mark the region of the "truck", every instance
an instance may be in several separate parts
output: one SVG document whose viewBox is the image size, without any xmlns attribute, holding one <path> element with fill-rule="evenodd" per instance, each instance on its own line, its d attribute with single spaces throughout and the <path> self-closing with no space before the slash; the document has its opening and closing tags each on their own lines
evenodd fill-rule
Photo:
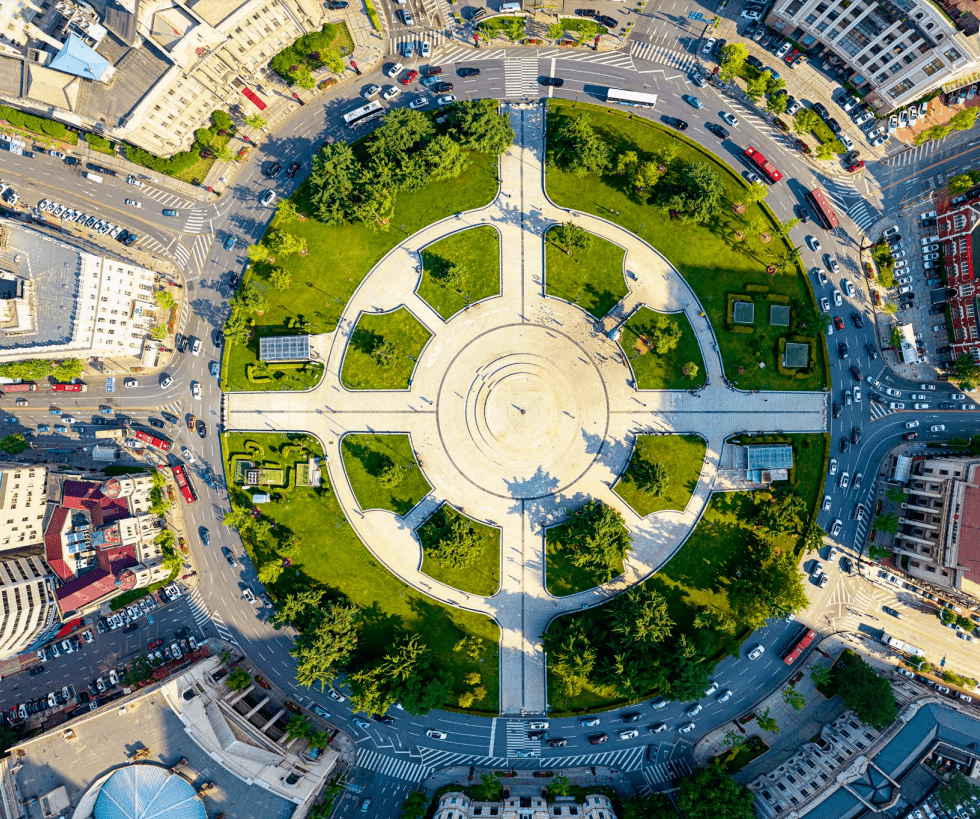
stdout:
<svg viewBox="0 0 980 819">
<path fill-rule="evenodd" d="M 30 392 L 37 391 L 38 388 L 36 383 L 32 382 L 20 382 L 0 385 L 0 394 L 5 395 L 12 393 Z"/>
<path fill-rule="evenodd" d="M 917 657 L 922 657 L 926 654 L 923 650 L 915 646 L 904 642 L 883 632 L 881 638 L 881 642 L 886 645 L 894 651 L 900 652 Z"/>
<path fill-rule="evenodd" d="M 98 174 L 91 172 L 86 171 L 83 175 L 84 177 L 93 182 L 101 184 L 103 183 L 103 177 Z"/>
<path fill-rule="evenodd" d="M 127 433 L 126 428 L 114 428 L 96 427 L 94 434 L 95 438 L 120 440 L 126 437 Z"/>
<path fill-rule="evenodd" d="M 155 448 L 159 449 L 165 452 L 169 451 L 171 447 L 171 443 L 164 439 L 158 437 L 144 430 L 138 429 L 133 433 L 136 439 Z"/>
<path fill-rule="evenodd" d="M 51 387 L 52 391 L 59 392 L 87 392 L 87 386 L 80 383 L 54 383 Z"/>
</svg>

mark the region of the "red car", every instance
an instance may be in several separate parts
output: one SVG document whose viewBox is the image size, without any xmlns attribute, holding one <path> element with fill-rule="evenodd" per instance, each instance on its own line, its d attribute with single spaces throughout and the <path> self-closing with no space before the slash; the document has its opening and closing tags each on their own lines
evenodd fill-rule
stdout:
<svg viewBox="0 0 980 819">
<path fill-rule="evenodd" d="M 844 323 L 841 317 L 837 316 L 833 318 L 835 325 L 838 330 L 844 330 Z"/>
<path fill-rule="evenodd" d="M 857 172 L 865 167 L 864 161 L 859 161 L 846 166 L 846 170 L 850 173 Z"/>
<path fill-rule="evenodd" d="M 418 72 L 415 70 L 410 70 L 401 78 L 400 82 L 405 85 L 409 85 L 416 80 L 418 76 Z"/>
<path fill-rule="evenodd" d="M 788 64 L 792 64 L 800 55 L 799 49 L 794 49 L 784 57 L 784 61 Z"/>
<path fill-rule="evenodd" d="M 256 683 L 262 688 L 267 690 L 271 688 L 270 684 L 260 675 L 255 677 Z"/>
<path fill-rule="evenodd" d="M 148 650 L 153 650 L 163 645 L 163 639 L 155 639 L 148 644 Z"/>
<path fill-rule="evenodd" d="M 918 433 L 914 432 L 903 434 L 903 440 L 914 440 L 918 438 Z"/>
</svg>

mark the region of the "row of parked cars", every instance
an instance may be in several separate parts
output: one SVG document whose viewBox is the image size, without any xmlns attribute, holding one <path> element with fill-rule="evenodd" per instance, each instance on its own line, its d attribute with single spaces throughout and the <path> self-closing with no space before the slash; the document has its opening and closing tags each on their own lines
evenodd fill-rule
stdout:
<svg viewBox="0 0 980 819">
<path fill-rule="evenodd" d="M 22 702 L 0 712 L 0 724 L 16 724 L 32 716 L 43 713 L 48 710 L 76 704 L 76 695 L 73 686 L 67 685 L 47 694 Z M 87 693 L 84 697 L 85 703 L 89 699 Z M 77 700 L 82 701 L 81 695 Z"/>
<path fill-rule="evenodd" d="M 34 209 L 39 213 L 46 213 L 65 221 L 70 221 L 102 235 L 107 235 L 127 246 L 130 246 L 140 239 L 138 235 L 113 224 L 109 221 L 50 200 L 44 198 Z"/>
</svg>

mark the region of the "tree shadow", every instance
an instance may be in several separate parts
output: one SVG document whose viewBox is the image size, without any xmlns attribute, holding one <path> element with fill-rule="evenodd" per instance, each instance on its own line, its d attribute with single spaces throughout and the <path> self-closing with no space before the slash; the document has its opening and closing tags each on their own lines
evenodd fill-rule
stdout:
<svg viewBox="0 0 980 819">
<path fill-rule="evenodd" d="M 376 478 L 380 476 L 384 471 L 394 465 L 394 461 L 392 457 L 365 444 L 360 443 L 349 436 L 344 439 L 343 448 L 359 461 L 369 475 Z"/>
</svg>

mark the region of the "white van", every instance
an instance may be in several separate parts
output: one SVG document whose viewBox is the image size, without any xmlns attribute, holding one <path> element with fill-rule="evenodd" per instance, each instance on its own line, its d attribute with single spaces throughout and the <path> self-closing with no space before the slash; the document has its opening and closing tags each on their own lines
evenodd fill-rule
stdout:
<svg viewBox="0 0 980 819">
<path fill-rule="evenodd" d="M 89 172 L 85 172 L 84 177 L 91 181 L 95 182 L 100 184 L 103 183 L 103 177 L 95 173 Z"/>
<path fill-rule="evenodd" d="M 521 11 L 521 4 L 518 2 L 505 2 L 500 6 L 498 12 L 503 13 Z"/>
</svg>

